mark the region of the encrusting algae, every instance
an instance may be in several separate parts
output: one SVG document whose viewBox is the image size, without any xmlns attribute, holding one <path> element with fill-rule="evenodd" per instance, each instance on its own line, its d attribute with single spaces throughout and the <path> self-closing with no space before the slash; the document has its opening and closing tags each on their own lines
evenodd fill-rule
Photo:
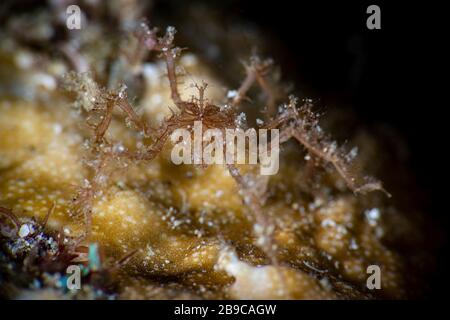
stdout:
<svg viewBox="0 0 450 320">
<path fill-rule="evenodd" d="M 246 77 L 240 87 L 227 96 L 223 79 L 194 52 L 182 52 L 173 45 L 174 29 L 169 27 L 165 36 L 158 38 L 157 33 L 135 19 L 132 32 L 121 30 L 119 39 L 86 37 L 91 27 L 100 35 L 106 31 L 101 21 L 92 21 L 88 29 L 74 37 L 80 44 L 73 58 L 49 56 L 39 63 L 35 54 L 6 30 L 0 51 L 0 81 L 33 93 L 22 97 L 22 90 L 0 91 L 0 193 L 2 244 L 0 259 L 1 295 L 13 298 L 82 298 L 153 299 L 176 298 L 289 299 L 402 298 L 416 295 L 421 286 L 408 280 L 412 274 L 420 274 L 421 270 L 411 269 L 416 258 L 424 256 L 416 220 L 394 206 L 380 182 L 361 173 L 357 168 L 367 166 L 364 155 L 382 150 L 373 138 L 364 133 L 354 137 L 360 149 L 344 150 L 323 133 L 309 99 L 302 100 L 282 94 L 270 77 L 270 64 L 254 55 L 246 65 Z M 273 176 L 258 176 L 252 166 L 211 166 L 174 165 L 170 158 L 170 131 L 200 118 L 219 128 L 248 125 L 236 122 L 242 102 L 258 109 L 258 98 L 250 102 L 245 101 L 252 84 L 262 88 L 266 118 L 257 122 L 262 126 L 281 129 L 280 172 Z M 80 291 L 69 291 L 64 284 L 66 267 L 73 264 L 83 265 L 83 285 Z M 366 285 L 369 265 L 378 265 L 382 271 L 381 290 L 369 290 Z M 114 46 L 125 47 L 128 42 L 136 45 L 134 52 L 113 51 Z M 104 49 L 94 53 L 85 48 L 100 41 L 104 41 Z M 111 69 L 104 66 L 108 55 L 113 56 Z M 91 66 L 88 74 L 76 67 Z M 409 241 L 401 237 L 404 231 L 411 235 Z M 404 248 L 417 248 L 416 255 Z M 183 85 L 176 81 L 183 73 Z M 15 79 L 6 77 L 12 70 Z M 133 102 L 132 94 L 141 99 Z"/>
</svg>

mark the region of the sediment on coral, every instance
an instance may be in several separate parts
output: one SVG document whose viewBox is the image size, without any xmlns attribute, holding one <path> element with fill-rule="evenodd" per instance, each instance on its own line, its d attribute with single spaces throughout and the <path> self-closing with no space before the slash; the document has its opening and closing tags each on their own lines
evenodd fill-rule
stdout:
<svg viewBox="0 0 450 320">
<path fill-rule="evenodd" d="M 381 182 L 392 164 L 382 160 L 383 142 L 363 129 L 350 136 L 347 144 L 339 143 L 333 136 L 332 116 L 320 118 L 310 98 L 297 98 L 280 79 L 273 61 L 254 54 L 248 55 L 243 67 L 231 53 L 242 51 L 243 42 L 236 33 L 234 42 L 226 40 L 227 35 L 217 31 L 216 36 L 231 72 L 241 67 L 241 81 L 234 75 L 217 73 L 204 52 L 176 47 L 175 27 L 168 27 L 161 32 L 144 22 L 136 9 L 125 12 L 112 4 L 93 8 L 86 28 L 74 33 L 65 30 L 51 9 L 39 7 L 31 22 L 59 33 L 58 41 L 36 35 L 43 49 L 36 51 L 35 38 L 18 35 L 18 25 L 29 23 L 21 17 L 11 17 L 1 34 L 0 57 L 0 212 L 1 231 L 0 269 L 1 295 L 9 298 L 72 299 L 172 299 L 189 298 L 224 299 L 302 299 L 401 298 L 419 296 L 424 288 L 421 276 L 432 265 L 423 236 L 422 214 L 396 206 L 395 197 L 403 192 L 394 184 L 384 186 Z M 280 171 L 274 176 L 260 176 L 257 165 L 175 165 L 169 157 L 173 144 L 169 135 L 177 128 L 192 129 L 194 122 L 201 120 L 206 128 L 263 128 L 280 130 Z M 383 269 L 383 290 L 370 291 L 366 286 L 367 266 L 376 264 Z M 82 290 L 74 292 L 65 287 L 69 265 L 79 265 L 82 270 Z M 177 28 L 181 34 L 190 25 L 184 20 Z M 264 43 L 264 37 L 255 32 L 256 43 Z"/>
</svg>

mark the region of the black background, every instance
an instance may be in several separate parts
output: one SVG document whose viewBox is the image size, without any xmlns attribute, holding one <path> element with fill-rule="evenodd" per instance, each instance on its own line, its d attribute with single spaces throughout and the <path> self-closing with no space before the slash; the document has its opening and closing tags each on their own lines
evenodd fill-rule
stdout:
<svg viewBox="0 0 450 320">
<path fill-rule="evenodd" d="M 257 5 L 251 2 L 233 2 L 231 11 L 248 17 L 268 32 L 280 38 L 291 54 L 288 64 L 284 69 L 297 76 L 310 94 L 320 96 L 324 103 L 351 107 L 368 124 L 388 124 L 404 137 L 411 152 L 410 166 L 415 173 L 423 193 L 427 197 L 428 215 L 448 234 L 449 211 L 445 204 L 448 187 L 447 160 L 448 136 L 446 110 L 448 103 L 445 96 L 447 80 L 444 76 L 443 44 L 450 37 L 445 30 L 445 9 L 440 1 L 320 1 L 275 1 Z M 439 259 L 439 271 L 435 276 L 433 297 L 440 297 L 447 288 L 448 281 L 445 275 L 449 271 L 447 258 L 448 246 L 441 248 Z M 381 8 L 381 30 L 367 30 L 366 25 L 366 8 L 373 3 Z"/>
<path fill-rule="evenodd" d="M 300 83 L 305 94 L 312 97 L 320 97 L 322 105 L 343 106 L 353 109 L 366 124 L 388 124 L 404 137 L 413 155 L 409 164 L 416 175 L 423 192 L 426 196 L 429 216 L 446 234 L 449 226 L 448 211 L 446 207 L 448 184 L 447 130 L 449 126 L 446 114 L 448 89 L 444 69 L 444 43 L 448 41 L 444 1 L 413 2 L 409 1 L 334 1 L 330 0 L 264 1 L 223 0 L 219 1 L 203 1 L 229 17 L 253 22 L 270 38 L 276 38 L 285 49 L 274 53 L 286 77 Z M 438 297 L 442 289 L 446 289 L 449 266 L 446 260 L 448 246 L 440 249 L 439 270 L 434 279 L 434 297 Z M 376 3 L 381 9 L 381 30 L 370 30 L 366 29 L 367 7 Z M 153 7 L 154 12 L 169 10 L 176 6 L 177 11 L 183 11 L 183 6 L 190 6 L 190 1 L 173 1 L 159 0 Z M 18 2 L 11 6 L 24 11 L 23 6 Z"/>
<path fill-rule="evenodd" d="M 225 0 L 221 1 L 202 1 L 213 8 L 219 10 L 231 20 L 245 20 L 256 24 L 268 39 L 275 39 L 284 49 L 274 51 L 274 57 L 281 66 L 284 76 L 301 84 L 301 90 L 308 96 L 320 99 L 322 105 L 351 108 L 366 125 L 387 125 L 395 130 L 407 143 L 411 156 L 407 165 L 417 178 L 427 217 L 447 235 L 449 225 L 448 210 L 445 206 L 448 181 L 447 166 L 447 125 L 446 109 L 448 104 L 445 94 L 448 90 L 444 87 L 448 82 L 444 76 L 444 43 L 448 37 L 445 27 L 445 10 L 441 2 L 383 1 L 309 1 L 248 1 Z M 434 275 L 432 297 L 443 297 L 442 293 L 447 287 L 448 282 L 446 274 L 449 266 L 447 259 L 448 247 L 445 239 L 444 245 L 439 252 L 439 271 Z M 366 26 L 367 15 L 366 10 L 370 4 L 377 4 L 381 10 L 381 30 L 369 30 Z M 192 4 L 186 1 L 157 1 L 153 12 L 175 9 L 183 13 L 183 7 Z M 417 199 L 410 199 L 415 204 Z"/>
<path fill-rule="evenodd" d="M 366 123 L 387 124 L 397 130 L 405 139 L 411 152 L 410 165 L 428 201 L 428 216 L 447 233 L 449 211 L 445 205 L 448 180 L 446 153 L 448 146 L 446 109 L 448 104 L 445 98 L 445 83 L 443 59 L 443 43 L 448 36 L 444 30 L 443 7 L 435 2 L 387 1 L 300 1 L 285 2 L 275 1 L 258 7 L 248 2 L 236 2 L 232 7 L 255 21 L 264 29 L 280 38 L 291 52 L 291 58 L 284 69 L 297 76 L 310 94 L 320 96 L 324 103 L 351 107 Z M 441 248 L 439 259 L 439 272 L 435 274 L 433 297 L 439 297 L 447 288 L 448 281 L 445 275 L 449 269 L 447 260 L 448 246 Z M 371 4 L 377 4 L 381 9 L 381 30 L 367 30 L 366 25 L 366 8 Z"/>
</svg>

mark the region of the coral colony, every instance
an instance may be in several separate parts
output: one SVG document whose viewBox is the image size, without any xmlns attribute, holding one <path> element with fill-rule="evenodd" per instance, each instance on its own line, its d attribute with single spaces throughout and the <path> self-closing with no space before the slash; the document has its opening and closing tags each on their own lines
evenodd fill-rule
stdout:
<svg viewBox="0 0 450 320">
<path fill-rule="evenodd" d="M 171 115 L 157 128 L 151 128 L 134 110 L 127 99 L 126 87 L 122 86 L 118 89 L 108 91 L 100 87 L 86 74 L 70 73 L 66 78 L 66 88 L 78 94 L 77 104 L 83 108 L 89 117 L 100 114 L 100 121 L 93 125 L 92 151 L 96 152 L 97 162 L 94 177 L 81 188 L 75 200 L 75 212 L 85 214 L 87 235 L 89 233 L 93 200 L 100 191 L 109 184 L 108 160 L 125 161 L 151 161 L 161 152 L 168 138 L 178 129 L 184 129 L 195 133 L 195 122 L 201 122 L 203 128 L 217 130 L 209 132 L 223 132 L 227 129 L 242 129 L 242 116 L 237 114 L 237 108 L 246 96 L 247 92 L 255 82 L 260 85 L 268 98 L 267 124 L 262 129 L 279 129 L 279 134 L 274 135 L 274 147 L 294 137 L 313 155 L 332 165 L 342 177 L 353 192 L 364 194 L 371 191 L 384 190 L 380 182 L 370 177 L 360 176 L 352 170 L 352 163 L 355 153 L 338 147 L 336 142 L 329 139 L 319 126 L 317 115 L 311 110 L 312 106 L 307 100 L 300 108 L 296 97 L 290 96 L 288 104 L 281 106 L 278 114 L 269 114 L 273 108 L 273 90 L 266 78 L 272 64 L 271 60 L 262 60 L 256 56 L 251 57 L 250 62 L 246 67 L 247 76 L 240 87 L 226 106 L 216 106 L 204 98 L 207 83 L 195 86 L 198 90 L 198 96 L 186 101 L 182 99 L 178 90 L 176 60 L 182 50 L 174 45 L 175 27 L 168 27 L 164 36 L 157 38 L 156 29 L 152 30 L 143 22 L 136 34 L 142 47 L 151 52 L 157 52 L 165 59 L 172 101 L 177 110 L 171 110 Z M 257 243 L 272 260 L 276 262 L 275 247 L 272 240 L 272 229 L 262 208 L 262 204 L 253 187 L 255 178 L 244 178 L 235 163 L 228 163 L 231 152 L 225 154 L 226 164 L 230 174 L 236 181 L 242 192 L 245 204 L 249 207 L 257 222 L 254 232 L 257 239 Z M 114 148 L 114 143 L 105 140 L 105 135 L 116 107 L 126 114 L 126 121 L 144 136 L 149 137 L 152 143 L 143 146 L 135 152 Z M 192 163 L 198 163 L 201 152 L 194 152 Z M 214 145 L 218 146 L 219 152 L 224 149 L 217 140 Z"/>
<path fill-rule="evenodd" d="M 370 135 L 356 134 L 352 143 L 360 148 L 337 143 L 324 129 L 311 99 L 298 99 L 279 80 L 272 60 L 253 54 L 244 63 L 241 79 L 230 80 L 234 85 L 225 84 L 196 54 L 188 53 L 175 45 L 175 27 L 167 27 L 163 33 L 140 20 L 140 10 L 124 11 L 119 7 L 109 12 L 115 19 L 95 14 L 85 16 L 81 30 L 69 30 L 57 48 L 61 56 L 47 56 L 45 51 L 34 54 L 35 45 L 27 47 L 14 39 L 24 37 L 15 33 L 0 45 L 0 62 L 7 60 L 7 69 L 0 63 L 0 80 L 4 74 L 15 74 L 13 94 L 27 95 L 25 99 L 0 98 L 0 296 L 29 297 L 36 294 L 59 298 L 175 298 L 298 299 L 398 297 L 407 297 L 402 269 L 424 252 L 407 251 L 405 234 L 419 235 L 410 215 L 406 215 L 389 200 L 390 195 L 380 181 L 361 172 L 381 149 Z M 382 266 L 382 290 L 372 290 L 366 285 L 368 265 Z M 232 50 L 225 63 L 237 62 L 235 52 L 245 41 L 237 41 L 240 35 L 233 33 Z M 180 28 L 189 23 L 211 24 L 207 14 L 180 22 Z M 206 310 L 180 308 L 178 314 L 205 314 Z M 43 19 L 40 23 L 61 24 L 57 19 Z M 227 32 L 215 31 L 217 39 L 228 36 Z M 390 243 L 400 243 L 403 252 L 398 251 Z M 53 48 L 50 39 L 43 47 Z M 25 22 L 19 19 L 12 26 Z"/>
</svg>

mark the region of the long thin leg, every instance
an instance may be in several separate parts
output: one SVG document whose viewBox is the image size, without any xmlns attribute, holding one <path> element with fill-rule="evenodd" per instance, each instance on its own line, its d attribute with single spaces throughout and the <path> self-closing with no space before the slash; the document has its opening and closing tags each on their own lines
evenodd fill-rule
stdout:
<svg viewBox="0 0 450 320">
<path fill-rule="evenodd" d="M 254 226 L 254 232 L 257 237 L 257 244 L 268 256 L 272 264 L 277 265 L 279 264 L 276 253 L 276 245 L 274 244 L 273 237 L 274 226 L 269 217 L 265 214 L 260 201 L 258 197 L 252 189 L 252 188 L 248 186 L 243 177 L 236 166 L 232 164 L 228 164 L 227 167 L 231 175 L 235 180 L 240 188 L 245 203 L 253 214 L 256 223 Z"/>
<path fill-rule="evenodd" d="M 167 72 L 170 85 L 171 93 L 171 97 L 176 106 L 181 110 L 184 108 L 184 103 L 181 98 L 178 89 L 177 77 L 176 73 L 176 69 L 174 49 L 170 49 L 164 55 L 166 63 Z"/>
<path fill-rule="evenodd" d="M 255 74 L 250 66 L 246 66 L 246 77 L 239 88 L 231 103 L 233 107 L 237 108 L 242 101 L 246 96 L 246 94 L 251 87 L 255 81 L 256 77 L 255 78 Z"/>
<path fill-rule="evenodd" d="M 365 194 L 372 191 L 378 190 L 384 192 L 388 197 L 392 197 L 383 187 L 381 182 L 371 177 L 363 176 L 354 170 L 353 161 L 352 156 L 347 155 L 342 148 L 339 148 L 335 142 L 328 139 L 318 124 L 317 116 L 311 110 L 311 104 L 306 104 L 297 110 L 296 106 L 298 100 L 292 97 L 284 113 L 267 125 L 270 128 L 280 127 L 280 144 L 292 138 L 294 138 L 302 145 L 313 155 L 332 165 L 346 183 L 347 187 L 355 193 Z"/>
<path fill-rule="evenodd" d="M 236 108 L 246 97 L 247 93 L 255 82 L 258 84 L 266 96 L 267 102 L 267 118 L 275 112 L 275 108 L 276 98 L 275 91 L 272 86 L 267 79 L 266 76 L 268 69 L 272 66 L 272 61 L 269 59 L 262 61 L 257 56 L 253 56 L 250 60 L 250 64 L 245 66 L 246 72 L 246 76 L 233 99 L 231 105 Z"/>
<path fill-rule="evenodd" d="M 164 58 L 166 64 L 167 74 L 169 80 L 171 92 L 171 98 L 175 104 L 180 110 L 184 109 L 185 102 L 182 100 L 178 90 L 178 86 L 175 60 L 182 50 L 177 47 L 173 47 L 173 42 L 176 31 L 175 27 L 169 26 L 166 30 L 166 34 L 161 38 L 159 40 L 156 34 L 157 30 L 156 29 L 150 30 L 146 23 L 141 23 L 141 30 L 137 34 L 139 41 L 150 51 L 155 51 L 160 53 Z"/>
</svg>

